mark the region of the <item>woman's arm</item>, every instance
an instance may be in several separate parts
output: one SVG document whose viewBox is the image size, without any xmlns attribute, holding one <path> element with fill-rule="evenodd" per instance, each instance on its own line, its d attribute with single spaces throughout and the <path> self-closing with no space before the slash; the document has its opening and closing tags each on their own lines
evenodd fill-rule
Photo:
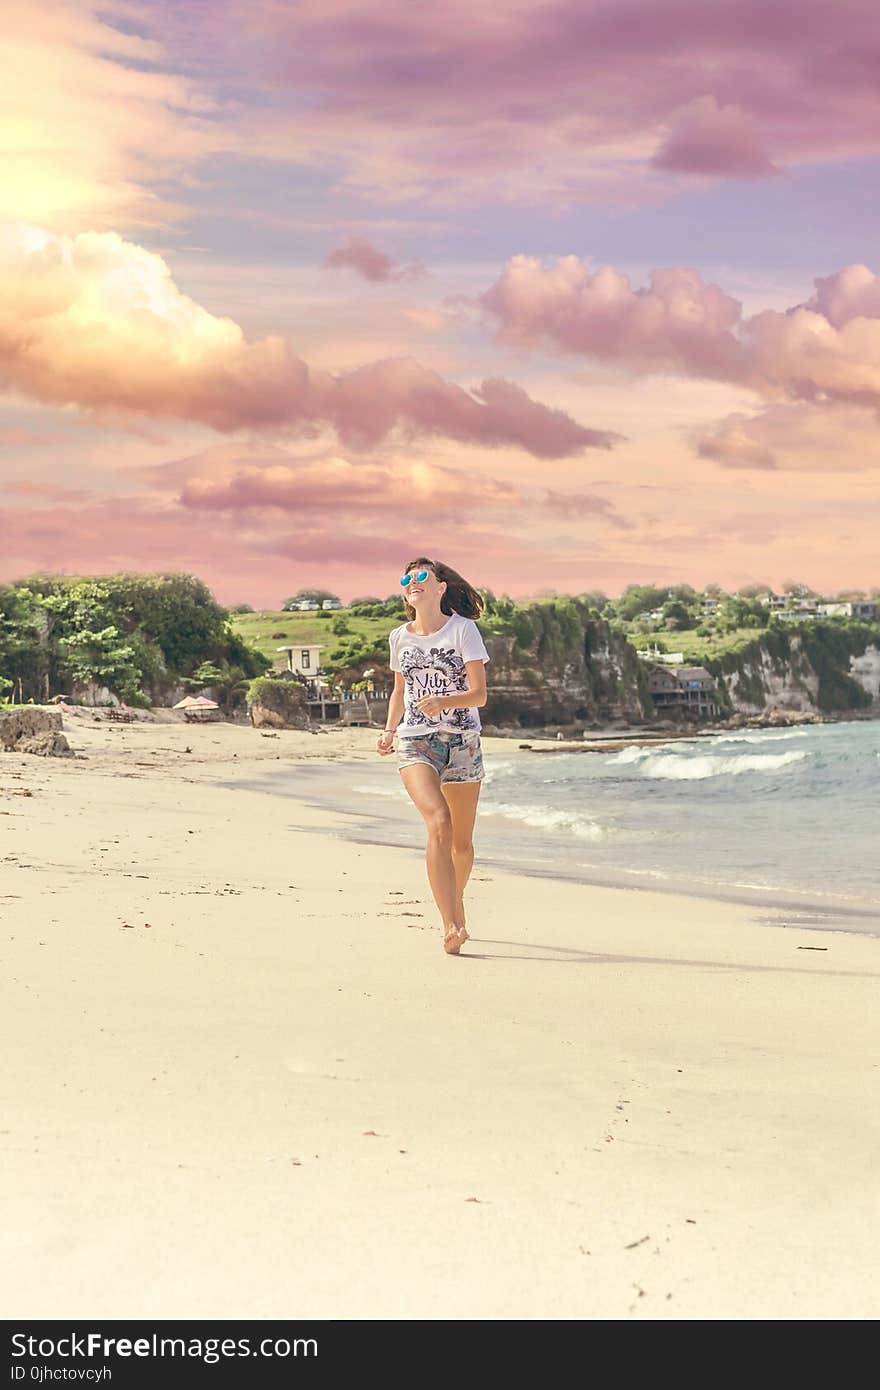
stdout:
<svg viewBox="0 0 880 1390">
<path fill-rule="evenodd" d="M 429 716 L 439 714 L 441 710 L 453 708 L 479 708 L 485 706 L 487 699 L 487 690 L 484 661 L 478 659 L 465 663 L 469 687 L 467 691 L 434 696 L 426 696 L 415 702 L 417 708 Z"/>
<path fill-rule="evenodd" d="M 385 732 L 392 732 L 396 729 L 403 715 L 404 703 L 404 678 L 402 672 L 394 671 L 394 685 L 392 693 L 389 699 L 386 719 Z"/>
</svg>

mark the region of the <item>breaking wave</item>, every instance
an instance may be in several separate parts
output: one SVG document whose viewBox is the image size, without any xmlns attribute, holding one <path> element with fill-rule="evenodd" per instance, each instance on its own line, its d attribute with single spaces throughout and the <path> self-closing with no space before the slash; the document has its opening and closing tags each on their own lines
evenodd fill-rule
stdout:
<svg viewBox="0 0 880 1390">
<path fill-rule="evenodd" d="M 629 746 L 621 750 L 607 759 L 606 766 L 622 766 L 634 764 L 643 761 L 654 754 L 655 750 L 648 747 Z"/>
<path fill-rule="evenodd" d="M 649 755 L 640 763 L 638 771 L 645 777 L 672 780 L 702 780 L 719 776 L 740 775 L 746 773 L 774 773 L 801 762 L 810 756 L 806 750 L 793 750 L 781 753 L 764 755 L 755 753 L 731 754 L 716 756 L 710 754 L 692 755 L 654 753 L 649 751 Z"/>
<path fill-rule="evenodd" d="M 805 729 L 795 729 L 797 730 L 779 731 L 734 732 L 712 735 L 712 744 L 731 742 L 760 743 L 809 737 L 809 731 Z"/>
</svg>

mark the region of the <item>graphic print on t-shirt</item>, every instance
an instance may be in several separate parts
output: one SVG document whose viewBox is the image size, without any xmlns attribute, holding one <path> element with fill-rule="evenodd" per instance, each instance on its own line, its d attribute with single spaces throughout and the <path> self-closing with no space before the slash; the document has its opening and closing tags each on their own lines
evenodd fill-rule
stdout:
<svg viewBox="0 0 880 1390">
<path fill-rule="evenodd" d="M 400 664 L 407 686 L 407 724 L 436 727 L 439 717 L 446 723 L 465 729 L 474 727 L 473 712 L 467 708 L 444 709 L 439 716 L 430 717 L 418 709 L 415 702 L 427 695 L 442 695 L 463 692 L 468 689 L 467 674 L 464 661 L 453 648 L 433 647 L 427 652 L 417 648 L 405 648 L 401 654 Z"/>
</svg>

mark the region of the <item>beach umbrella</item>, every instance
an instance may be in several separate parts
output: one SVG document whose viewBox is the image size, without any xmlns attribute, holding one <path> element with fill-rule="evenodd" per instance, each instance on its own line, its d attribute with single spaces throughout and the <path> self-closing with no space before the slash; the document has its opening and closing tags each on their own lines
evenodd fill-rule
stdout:
<svg viewBox="0 0 880 1390">
<path fill-rule="evenodd" d="M 186 696 L 172 707 L 174 709 L 208 709 L 206 708 L 219 709 L 218 703 L 203 696 Z"/>
</svg>

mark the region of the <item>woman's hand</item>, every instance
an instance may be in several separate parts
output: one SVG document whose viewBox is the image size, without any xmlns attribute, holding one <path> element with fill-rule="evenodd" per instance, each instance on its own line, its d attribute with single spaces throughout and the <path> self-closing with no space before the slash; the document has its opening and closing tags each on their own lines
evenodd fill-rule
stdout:
<svg viewBox="0 0 880 1390">
<path fill-rule="evenodd" d="M 421 698 L 415 701 L 415 707 L 427 716 L 434 717 L 440 714 L 446 706 L 446 697 L 433 695 L 429 695 Z"/>
<path fill-rule="evenodd" d="M 394 735 L 393 731 L 384 730 L 377 741 L 377 752 L 381 755 L 386 756 L 393 752 L 393 743 Z"/>
</svg>

